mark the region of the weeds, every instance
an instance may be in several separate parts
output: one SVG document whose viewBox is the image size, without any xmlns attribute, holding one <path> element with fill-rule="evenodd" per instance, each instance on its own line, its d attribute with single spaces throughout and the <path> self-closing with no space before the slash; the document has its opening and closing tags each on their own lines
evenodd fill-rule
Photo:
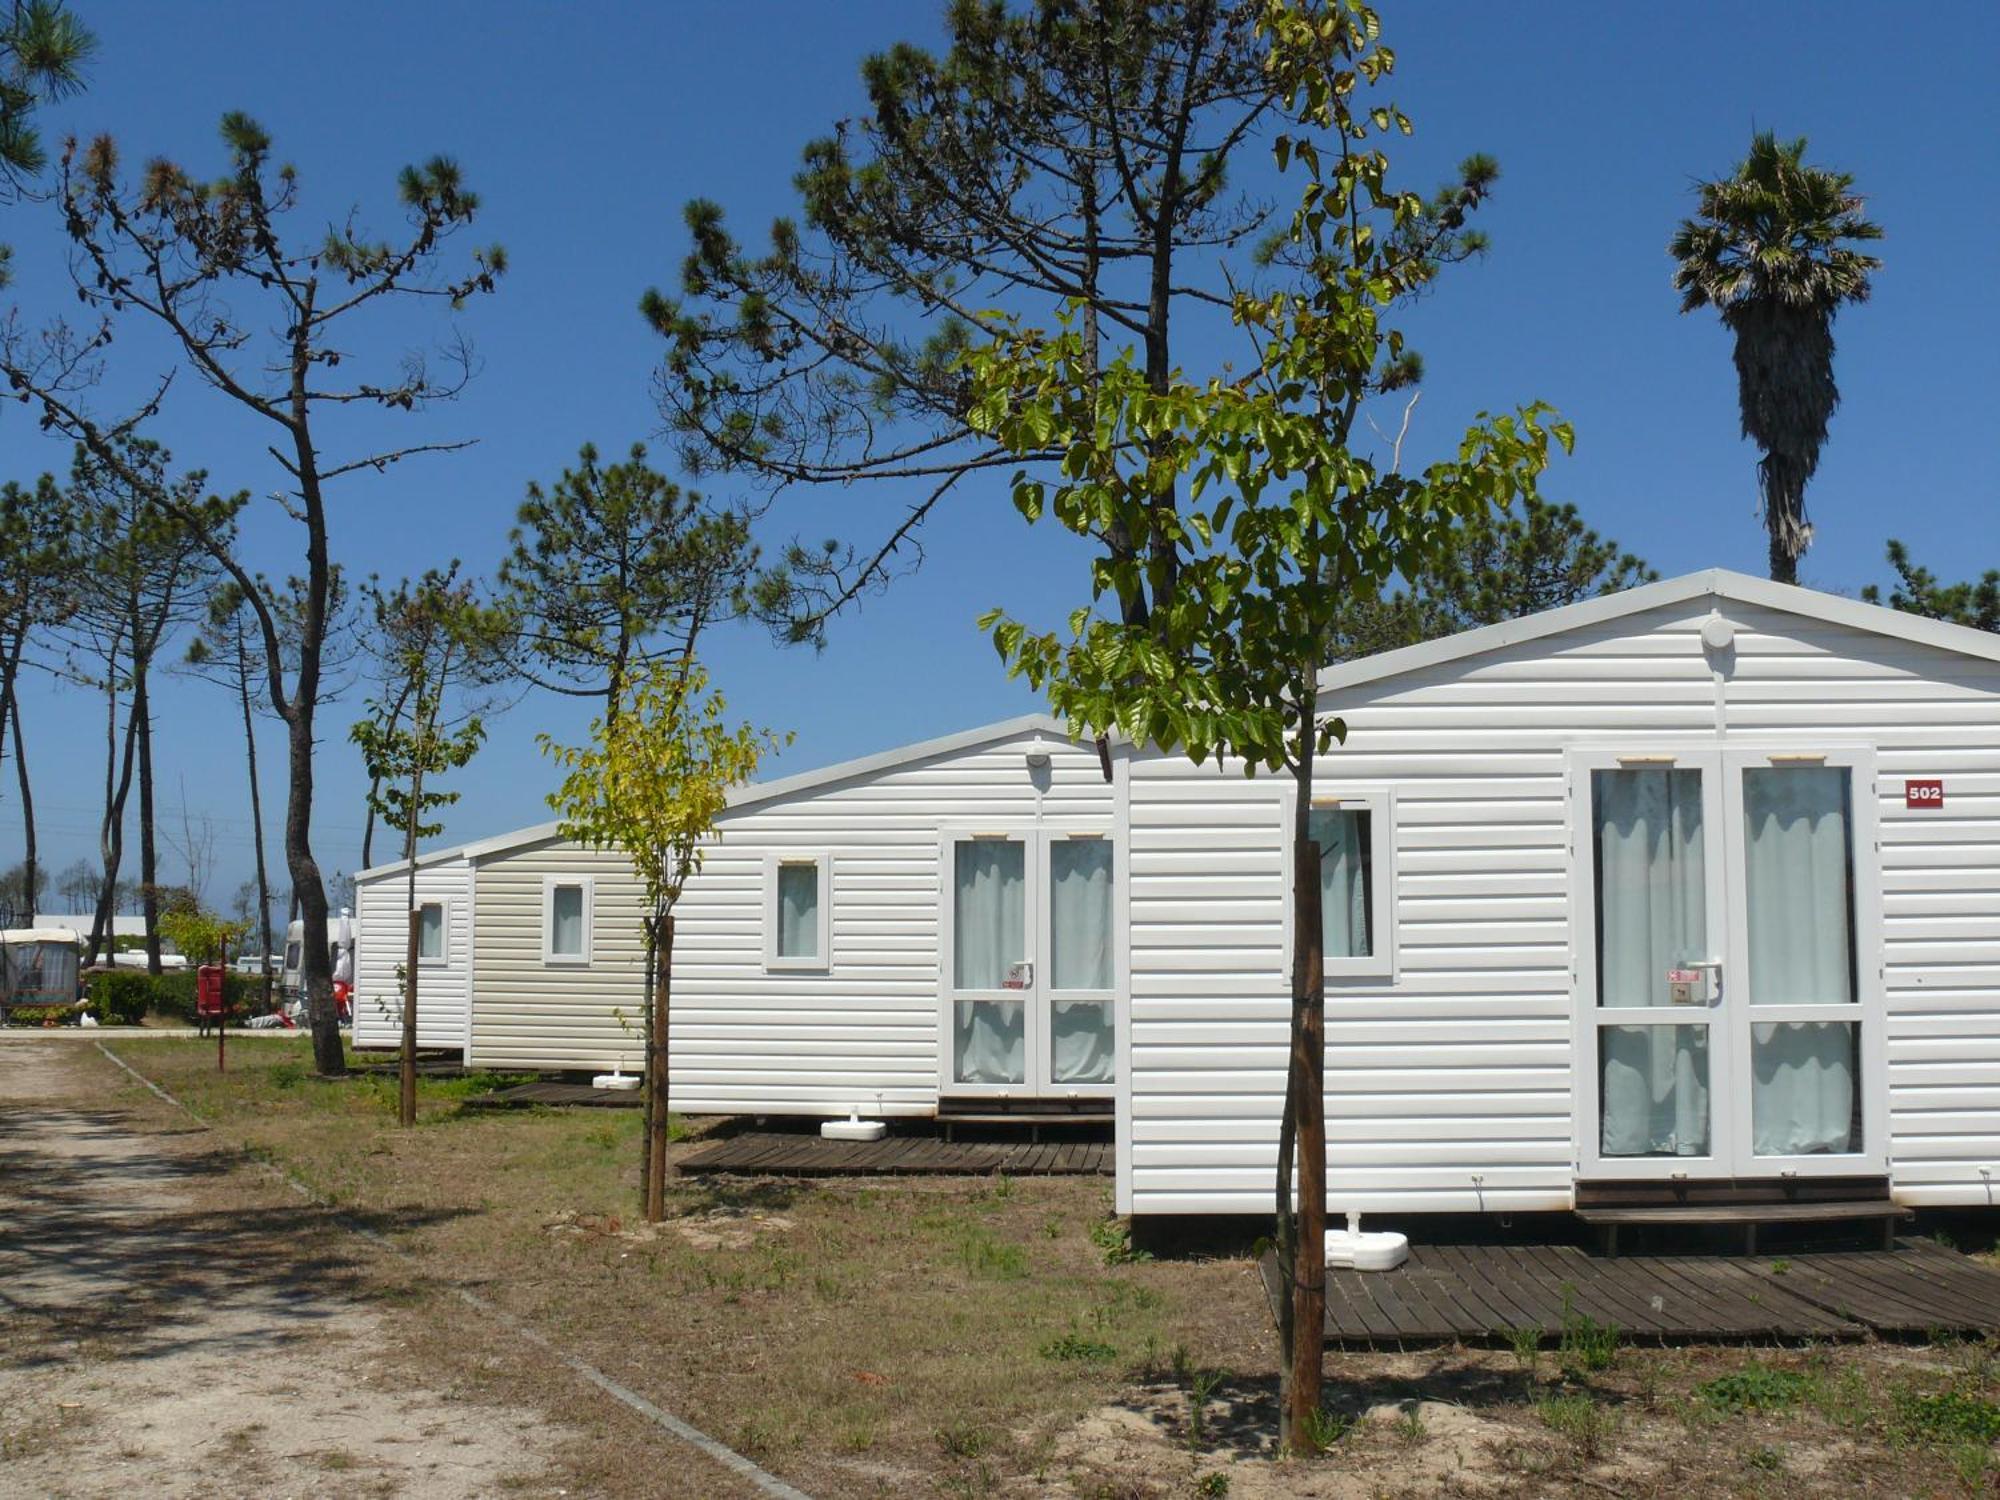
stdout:
<svg viewBox="0 0 2000 1500">
<path fill-rule="evenodd" d="M 1516 1364 L 1531 1383 L 1538 1372 L 1542 1330 L 1538 1327 L 1525 1326 L 1505 1329 L 1505 1335 Z"/>
<path fill-rule="evenodd" d="M 1545 1426 L 1568 1442 L 1579 1459 L 1588 1462 L 1597 1461 L 1609 1451 L 1611 1438 L 1616 1426 L 1616 1414 L 1585 1393 L 1547 1397 L 1537 1404 L 1537 1415 Z"/>
<path fill-rule="evenodd" d="M 1195 1481 L 1194 1492 L 1199 1500 L 1223 1500 L 1230 1492 L 1230 1478 L 1226 1472 L 1216 1470 L 1203 1474 Z"/>
<path fill-rule="evenodd" d="M 1117 1350 L 1113 1345 L 1089 1338 L 1072 1328 L 1068 1333 L 1043 1343 L 1038 1350 L 1042 1358 L 1055 1361 L 1106 1362 L 1116 1358 Z"/>
<path fill-rule="evenodd" d="M 1621 1330 L 1614 1324 L 1601 1324 L 1589 1316 L 1576 1311 L 1573 1302 L 1573 1288 L 1566 1285 L 1563 1289 L 1564 1300 L 1561 1332 L 1557 1353 L 1559 1367 L 1573 1379 L 1587 1372 L 1599 1372 L 1610 1368 L 1615 1363 Z"/>
<path fill-rule="evenodd" d="M 959 1261 L 969 1274 L 990 1279 L 1006 1280 L 1019 1279 L 1027 1274 L 1027 1260 L 1025 1252 L 1021 1247 L 1000 1240 L 982 1226 L 968 1226 L 960 1235 L 956 1249 Z"/>
<path fill-rule="evenodd" d="M 1697 1386 L 1695 1394 L 1701 1401 L 1717 1409 L 1736 1414 L 1752 1412 L 1777 1412 L 1791 1407 L 1812 1393 L 1814 1384 L 1810 1376 L 1794 1371 L 1777 1369 L 1754 1362 L 1740 1370 L 1716 1377 Z"/>
<path fill-rule="evenodd" d="M 1351 1434 L 1356 1425 L 1356 1420 L 1352 1415 L 1326 1408 L 1320 1408 L 1306 1413 L 1304 1420 L 1304 1437 L 1314 1449 L 1322 1451 L 1335 1447 Z"/>
<path fill-rule="evenodd" d="M 1395 1422 L 1392 1429 L 1398 1439 L 1408 1446 L 1414 1446 L 1422 1442 L 1428 1435 L 1428 1428 L 1422 1416 L 1419 1404 L 1415 1401 L 1408 1402 Z"/>
<path fill-rule="evenodd" d="M 1215 1392 L 1229 1377 L 1225 1369 L 1194 1372 L 1190 1383 L 1189 1406 L 1189 1444 L 1192 1449 L 1202 1447 L 1206 1440 L 1206 1409 Z"/>
<path fill-rule="evenodd" d="M 2000 1407 L 1987 1398 L 1958 1389 L 1930 1394 L 1900 1391 L 1895 1398 L 1895 1417 L 1898 1426 L 1908 1433 L 1928 1440 L 1990 1443 L 2000 1438 Z"/>
<path fill-rule="evenodd" d="M 1149 1261 L 1153 1258 L 1149 1252 L 1132 1247 L 1129 1222 L 1115 1218 L 1108 1218 L 1091 1224 L 1088 1238 L 1101 1252 L 1104 1264 L 1109 1267 Z"/>
</svg>

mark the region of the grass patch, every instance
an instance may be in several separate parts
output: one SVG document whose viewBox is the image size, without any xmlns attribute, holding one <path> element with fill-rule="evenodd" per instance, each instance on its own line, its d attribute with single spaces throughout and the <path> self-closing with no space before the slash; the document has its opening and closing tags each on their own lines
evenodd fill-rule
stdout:
<svg viewBox="0 0 2000 1500">
<path fill-rule="evenodd" d="M 1908 1391 L 1898 1392 L 1895 1399 L 1895 1416 L 1898 1426 L 1911 1435 L 1930 1441 L 1990 1443 L 2000 1438 L 2000 1407 L 1984 1396 L 1956 1389 L 1925 1394 Z"/>
<path fill-rule="evenodd" d="M 1578 1393 L 1548 1397 L 1537 1403 L 1536 1414 L 1542 1424 L 1566 1442 L 1581 1461 L 1596 1462 L 1609 1452 L 1617 1424 L 1616 1413 L 1587 1394 Z"/>
</svg>

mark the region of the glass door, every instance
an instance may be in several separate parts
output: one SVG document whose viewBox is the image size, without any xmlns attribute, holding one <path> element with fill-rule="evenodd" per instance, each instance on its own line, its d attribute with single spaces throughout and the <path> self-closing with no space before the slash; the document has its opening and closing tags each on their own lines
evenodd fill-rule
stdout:
<svg viewBox="0 0 2000 1500">
<path fill-rule="evenodd" d="M 1879 967 L 1863 957 L 1876 951 L 1880 880 L 1875 876 L 1872 766 L 1862 752 L 1800 753 L 1731 751 L 1726 763 L 1731 882 L 1732 1041 L 1746 1065 L 1735 1103 L 1736 1171 L 1746 1176 L 1869 1174 L 1886 1170 L 1880 1050 Z"/>
<path fill-rule="evenodd" d="M 999 832 L 948 832 L 943 842 L 943 1020 L 947 1042 L 940 1086 L 950 1094 L 1074 1098 L 1109 1095 L 1114 1084 L 1116 1047 L 1115 850 L 1107 830 L 1047 827 Z"/>
<path fill-rule="evenodd" d="M 1673 1178 L 1728 1174 L 1732 1057 L 1723 1020 L 1726 925 L 1719 760 L 1712 752 L 1681 755 L 1586 753 L 1573 757 L 1574 867 L 1582 877 L 1576 936 L 1580 1157 L 1585 1175 L 1601 1178 Z"/>
</svg>

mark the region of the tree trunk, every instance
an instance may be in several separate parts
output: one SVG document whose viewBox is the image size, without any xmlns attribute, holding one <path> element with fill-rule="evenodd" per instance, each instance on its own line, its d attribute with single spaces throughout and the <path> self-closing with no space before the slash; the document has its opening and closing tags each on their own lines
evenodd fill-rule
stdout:
<svg viewBox="0 0 2000 1500">
<path fill-rule="evenodd" d="M 19 669 L 25 643 L 25 631 L 16 635 L 4 663 L 5 681 L 0 686 L 0 751 L 4 751 L 9 725 L 11 730 L 22 809 L 24 841 L 22 867 L 24 895 L 29 909 L 24 925 L 33 925 L 37 896 L 38 854 L 34 811 L 17 688 Z"/>
<path fill-rule="evenodd" d="M 256 751 L 254 719 L 250 694 L 249 669 L 239 625 L 236 641 L 239 690 L 245 732 L 250 804 L 252 815 L 256 882 L 259 904 L 259 925 L 261 938 L 262 1004 L 267 1012 L 273 1009 L 273 974 L 272 967 L 273 933 L 270 916 L 270 898 Z"/>
<path fill-rule="evenodd" d="M 1322 1400 L 1325 1304 L 1326 1145 L 1324 1111 L 1324 1002 L 1323 937 L 1318 846 L 1310 837 L 1314 758 L 1317 736 L 1317 698 L 1309 688 L 1301 696 L 1301 719 L 1295 769 L 1293 903 L 1295 932 L 1287 1109 L 1297 1150 L 1297 1215 L 1292 1230 L 1289 1262 L 1280 1261 L 1289 1280 L 1290 1348 L 1283 1351 L 1286 1376 L 1281 1418 L 1283 1447 L 1296 1454 L 1316 1451 L 1313 1435 Z"/>
<path fill-rule="evenodd" d="M 108 687 L 106 806 L 100 834 L 100 849 L 103 865 L 101 885 L 94 917 L 86 966 L 94 966 L 102 952 L 116 948 L 112 919 L 117 907 L 118 872 L 122 864 L 122 834 L 124 810 L 129 793 L 135 755 L 136 715 L 128 716 L 121 768 L 117 745 L 117 690 L 114 676 Z"/>
<path fill-rule="evenodd" d="M 658 940 L 655 945 L 654 976 L 648 1067 L 647 1152 L 645 1187 L 645 1216 L 648 1222 L 658 1223 L 665 1217 L 665 1191 L 669 1126 L 669 1049 L 670 983 L 675 917 L 670 910 L 657 921 Z"/>
<path fill-rule="evenodd" d="M 302 926 L 301 986 L 305 993 L 316 1071 L 324 1077 L 339 1077 L 347 1071 L 333 996 L 329 943 L 328 904 L 320 870 L 310 848 L 310 820 L 313 789 L 313 717 L 309 701 L 302 694 L 294 705 L 288 738 L 288 803 L 286 821 L 286 859 Z"/>
<path fill-rule="evenodd" d="M 1793 556 L 1777 530 L 1773 529 L 1769 538 L 1769 575 L 1773 581 L 1797 585 L 1797 558 Z"/>
<path fill-rule="evenodd" d="M 148 974 L 156 976 L 163 972 L 161 941 L 158 928 L 159 906 L 155 807 L 147 659 L 143 654 L 135 656 L 133 667 L 133 693 L 131 711 L 137 732 L 139 799 L 140 887 Z"/>
<path fill-rule="evenodd" d="M 420 768 L 412 776 L 404 852 L 406 862 L 407 908 L 406 972 L 401 1013 L 399 1057 L 399 1122 L 406 1127 L 416 1123 L 416 1043 L 421 921 L 417 897 L 417 831 L 422 801 L 423 776 Z"/>
</svg>

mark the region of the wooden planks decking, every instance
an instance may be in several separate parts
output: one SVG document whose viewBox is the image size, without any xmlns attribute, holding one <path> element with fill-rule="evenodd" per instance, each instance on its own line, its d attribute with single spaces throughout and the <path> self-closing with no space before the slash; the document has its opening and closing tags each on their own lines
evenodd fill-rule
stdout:
<svg viewBox="0 0 2000 1500">
<path fill-rule="evenodd" d="M 1544 1340 L 1558 1339 L 1567 1320 L 1583 1316 L 1642 1340 L 1844 1339 L 1878 1335 L 2000 1331 L 2000 1274 L 1927 1240 L 1905 1239 L 1893 1250 L 1820 1251 L 1750 1258 L 1703 1255 L 1645 1255 L 1606 1260 L 1570 1245 L 1413 1245 L 1408 1262 L 1390 1272 L 1329 1271 L 1326 1340 L 1335 1346 L 1376 1346 L 1506 1338 L 1516 1330 L 1539 1329 Z M 1276 1265 L 1268 1255 L 1262 1263 L 1267 1292 L 1277 1295 Z"/>
<path fill-rule="evenodd" d="M 1007 1175 L 1011 1176 L 1110 1175 L 1114 1166 L 1111 1143 L 1103 1140 L 1038 1141 L 944 1140 L 929 1135 L 893 1134 L 874 1142 L 826 1140 L 814 1134 L 786 1132 L 752 1132 L 731 1137 L 697 1150 L 679 1164 L 684 1173 L 726 1173 L 779 1176 Z"/>
</svg>

